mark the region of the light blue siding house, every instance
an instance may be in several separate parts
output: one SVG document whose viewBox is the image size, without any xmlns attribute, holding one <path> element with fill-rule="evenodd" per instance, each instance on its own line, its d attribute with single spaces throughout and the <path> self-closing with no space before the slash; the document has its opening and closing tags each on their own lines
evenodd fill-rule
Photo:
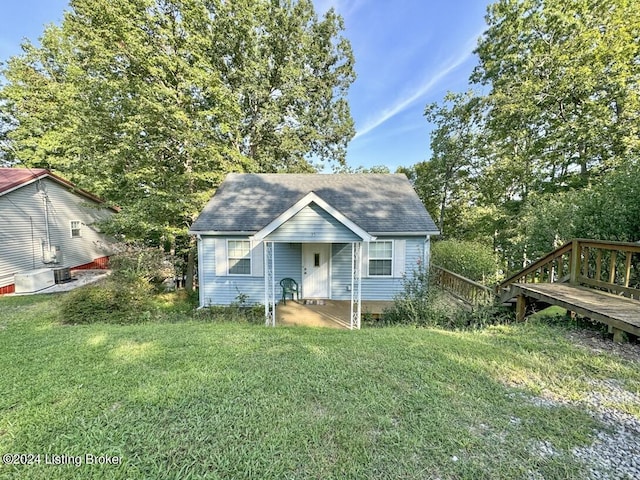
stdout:
<svg viewBox="0 0 640 480">
<path fill-rule="evenodd" d="M 401 174 L 229 174 L 189 230 L 198 239 L 199 306 L 228 305 L 241 297 L 254 304 L 264 304 L 268 324 L 274 324 L 277 301 L 281 296 L 280 279 L 293 278 L 299 284 L 301 298 L 343 300 L 351 302 L 350 328 L 360 328 L 361 300 L 389 300 L 402 291 L 404 276 L 413 274 L 421 264 L 428 268 L 430 236 L 439 234 L 437 228 L 407 178 Z"/>
</svg>

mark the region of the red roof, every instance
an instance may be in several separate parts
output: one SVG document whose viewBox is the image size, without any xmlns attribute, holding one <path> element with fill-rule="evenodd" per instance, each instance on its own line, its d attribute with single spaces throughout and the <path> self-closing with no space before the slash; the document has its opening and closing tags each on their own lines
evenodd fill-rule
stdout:
<svg viewBox="0 0 640 480">
<path fill-rule="evenodd" d="M 48 170 L 38 168 L 34 169 L 18 168 L 0 168 L 0 193 L 13 189 L 25 183 L 27 183 L 34 179 L 39 178 L 49 173 Z"/>
<path fill-rule="evenodd" d="M 71 182 L 50 172 L 49 170 L 40 168 L 0 168 L 0 196 L 21 186 L 32 182 L 40 178 L 49 178 L 54 181 L 73 190 L 74 192 L 98 203 L 105 203 L 105 201 L 94 195 L 84 190 L 78 188 Z M 120 210 L 116 207 L 111 207 L 115 211 Z"/>
</svg>

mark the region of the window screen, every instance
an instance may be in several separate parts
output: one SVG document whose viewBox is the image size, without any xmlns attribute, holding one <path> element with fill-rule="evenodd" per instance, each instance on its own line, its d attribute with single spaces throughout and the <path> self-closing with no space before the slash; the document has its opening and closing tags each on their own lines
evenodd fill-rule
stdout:
<svg viewBox="0 0 640 480">
<path fill-rule="evenodd" d="M 73 220 L 70 223 L 71 238 L 77 237 L 81 237 L 81 221 L 77 220 Z"/>
<path fill-rule="evenodd" d="M 369 276 L 392 276 L 392 265 L 393 245 L 392 241 L 379 241 L 369 243 Z"/>
<path fill-rule="evenodd" d="M 251 275 L 250 241 L 246 240 L 228 240 L 228 273 L 231 275 Z"/>
</svg>

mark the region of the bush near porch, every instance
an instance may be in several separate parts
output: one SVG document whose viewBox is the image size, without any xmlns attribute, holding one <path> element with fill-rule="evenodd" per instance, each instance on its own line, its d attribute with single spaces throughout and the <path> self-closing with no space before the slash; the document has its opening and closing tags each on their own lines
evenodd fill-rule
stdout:
<svg viewBox="0 0 640 480">
<path fill-rule="evenodd" d="M 599 433 L 610 431 L 589 413 L 584 402 L 606 382 L 614 382 L 627 394 L 611 399 L 610 406 L 639 419 L 640 370 L 636 361 L 570 344 L 567 327 L 541 321 L 456 332 L 432 328 L 393 327 L 358 331 L 298 328 L 267 328 L 255 325 L 198 320 L 186 299 L 163 295 L 150 322 L 130 325 L 60 325 L 56 305 L 66 295 L 0 298 L 0 452 L 16 453 L 119 456 L 122 466 L 0 465 L 0 478 L 46 479 L 91 478 L 253 478 L 270 479 L 293 478 L 546 478 L 588 478 L 588 467 L 573 454 L 574 449 L 591 446 Z"/>
</svg>

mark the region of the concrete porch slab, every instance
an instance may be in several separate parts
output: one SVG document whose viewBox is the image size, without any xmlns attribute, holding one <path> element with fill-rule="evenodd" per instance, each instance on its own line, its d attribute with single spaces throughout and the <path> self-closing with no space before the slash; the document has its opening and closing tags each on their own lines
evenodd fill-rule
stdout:
<svg viewBox="0 0 640 480">
<path fill-rule="evenodd" d="M 288 300 L 286 304 L 279 302 L 276 308 L 276 326 L 302 326 L 349 329 L 350 324 L 350 301 L 332 300 L 325 300 L 311 304 L 305 304 L 305 300 L 295 301 Z M 384 309 L 392 305 L 393 301 L 362 301 L 362 314 L 380 315 Z"/>
</svg>

